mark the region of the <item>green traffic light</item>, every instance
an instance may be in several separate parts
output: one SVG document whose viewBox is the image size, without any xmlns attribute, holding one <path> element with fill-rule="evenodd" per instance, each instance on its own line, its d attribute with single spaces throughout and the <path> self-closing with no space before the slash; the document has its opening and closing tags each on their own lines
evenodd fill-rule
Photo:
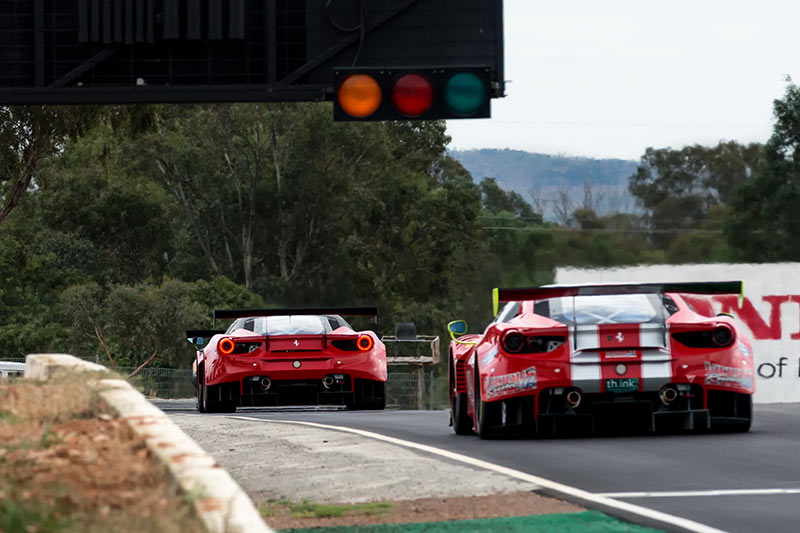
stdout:
<svg viewBox="0 0 800 533">
<path fill-rule="evenodd" d="M 486 98 L 486 90 L 484 84 L 478 76 L 469 72 L 463 72 L 453 76 L 447 83 L 445 89 L 445 102 L 450 111 L 454 114 L 460 116 L 470 116 L 478 112 L 484 105 Z"/>
</svg>

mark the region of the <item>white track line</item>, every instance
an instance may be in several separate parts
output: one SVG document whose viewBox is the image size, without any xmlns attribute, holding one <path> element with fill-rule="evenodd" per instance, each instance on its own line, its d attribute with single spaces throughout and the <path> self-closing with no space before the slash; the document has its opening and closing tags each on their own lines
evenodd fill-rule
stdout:
<svg viewBox="0 0 800 533">
<path fill-rule="evenodd" d="M 800 488 L 776 488 L 772 489 L 732 489 L 710 490 L 686 491 L 641 492 L 596 493 L 597 495 L 612 498 L 658 498 L 681 497 L 725 496 L 754 495 L 771 495 L 794 494 L 800 494 Z"/>
<path fill-rule="evenodd" d="M 697 533 L 724 533 L 723 531 L 700 523 L 626 502 L 613 499 L 603 495 L 591 493 L 587 491 L 530 474 L 438 448 L 362 430 L 345 427 L 309 422 L 265 419 L 241 416 L 230 416 L 229 418 L 252 421 L 302 425 L 310 427 L 346 432 L 398 445 L 447 458 L 451 460 L 499 473 L 537 485 L 543 488 L 590 502 L 675 526 Z"/>
</svg>

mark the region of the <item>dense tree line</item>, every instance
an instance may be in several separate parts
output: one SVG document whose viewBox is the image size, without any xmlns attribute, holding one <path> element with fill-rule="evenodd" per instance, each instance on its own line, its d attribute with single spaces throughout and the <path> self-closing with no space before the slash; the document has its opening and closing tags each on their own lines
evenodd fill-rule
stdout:
<svg viewBox="0 0 800 533">
<path fill-rule="evenodd" d="M 584 203 L 565 212 L 560 224 L 545 221 L 519 193 L 503 191 L 491 177 L 472 176 L 445 151 L 449 142 L 443 122 L 373 123 L 333 123 L 325 104 L 261 104 L 92 108 L 0 108 L 0 356 L 14 357 L 45 349 L 94 356 L 117 365 L 134 366 L 150 359 L 160 366 L 186 366 L 192 355 L 181 334 L 185 328 L 211 326 L 211 309 L 225 307 L 377 304 L 381 310 L 380 331 L 390 334 L 396 321 L 415 321 L 419 331 L 443 334 L 443 325 L 453 317 L 467 318 L 475 329 L 489 320 L 491 287 L 550 283 L 555 265 L 606 266 L 631 263 L 786 260 L 800 260 L 792 208 L 800 197 L 800 90 L 790 82 L 785 97 L 775 102 L 775 133 L 765 145 L 723 142 L 713 147 L 691 146 L 680 149 L 647 149 L 628 185 L 642 206 L 641 214 L 598 215 L 588 183 Z"/>
</svg>

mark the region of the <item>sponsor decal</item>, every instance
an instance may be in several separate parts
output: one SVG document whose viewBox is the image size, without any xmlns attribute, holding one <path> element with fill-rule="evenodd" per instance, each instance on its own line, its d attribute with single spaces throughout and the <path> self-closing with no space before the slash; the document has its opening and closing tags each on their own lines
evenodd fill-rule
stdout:
<svg viewBox="0 0 800 533">
<path fill-rule="evenodd" d="M 486 354 L 484 354 L 480 361 L 482 366 L 486 366 L 490 364 L 494 360 L 500 350 L 495 346 L 489 350 Z"/>
<path fill-rule="evenodd" d="M 715 363 L 705 362 L 705 384 L 721 386 L 731 386 L 745 388 L 751 388 L 753 380 L 753 372 L 751 369 L 737 368 L 720 365 Z"/>
<path fill-rule="evenodd" d="M 609 359 L 618 358 L 633 358 L 637 357 L 637 354 L 634 350 L 633 352 L 629 351 L 605 351 L 605 358 Z"/>
<path fill-rule="evenodd" d="M 615 370 L 616 373 L 621 376 L 625 374 L 627 371 L 627 367 L 625 364 L 619 363 L 621 364 L 616 365 Z"/>
<path fill-rule="evenodd" d="M 300 368 L 301 367 L 301 363 L 299 360 L 295 360 L 292 364 L 292 366 L 296 369 Z"/>
<path fill-rule="evenodd" d="M 610 378 L 605 380 L 605 387 L 607 392 L 618 393 L 633 392 L 637 391 L 639 382 L 638 378 L 630 378 L 620 379 Z"/>
<path fill-rule="evenodd" d="M 484 380 L 485 396 L 491 398 L 501 395 L 535 389 L 537 385 L 537 373 L 535 367 L 530 367 L 524 370 L 508 374 L 496 376 L 486 376 Z"/>
<path fill-rule="evenodd" d="M 619 332 L 618 332 L 616 336 L 607 336 L 607 340 L 610 341 L 614 339 L 616 339 L 618 343 L 622 343 L 623 342 L 625 337 L 624 336 L 621 331 Z"/>
<path fill-rule="evenodd" d="M 295 347 L 299 346 L 299 342 L 298 340 L 294 340 L 293 344 L 294 344 Z"/>
</svg>

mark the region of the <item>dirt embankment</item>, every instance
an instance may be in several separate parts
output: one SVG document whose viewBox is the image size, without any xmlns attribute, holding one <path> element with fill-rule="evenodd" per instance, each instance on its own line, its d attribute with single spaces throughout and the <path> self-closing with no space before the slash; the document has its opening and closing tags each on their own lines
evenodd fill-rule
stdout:
<svg viewBox="0 0 800 533">
<path fill-rule="evenodd" d="M 116 532 L 153 531 L 168 533 L 203 530 L 186 497 L 177 494 L 161 466 L 157 465 L 142 441 L 135 436 L 124 422 L 114 418 L 104 410 L 86 382 L 88 376 L 57 379 L 47 383 L 34 383 L 22 380 L 0 382 L 0 531 Z"/>
</svg>

